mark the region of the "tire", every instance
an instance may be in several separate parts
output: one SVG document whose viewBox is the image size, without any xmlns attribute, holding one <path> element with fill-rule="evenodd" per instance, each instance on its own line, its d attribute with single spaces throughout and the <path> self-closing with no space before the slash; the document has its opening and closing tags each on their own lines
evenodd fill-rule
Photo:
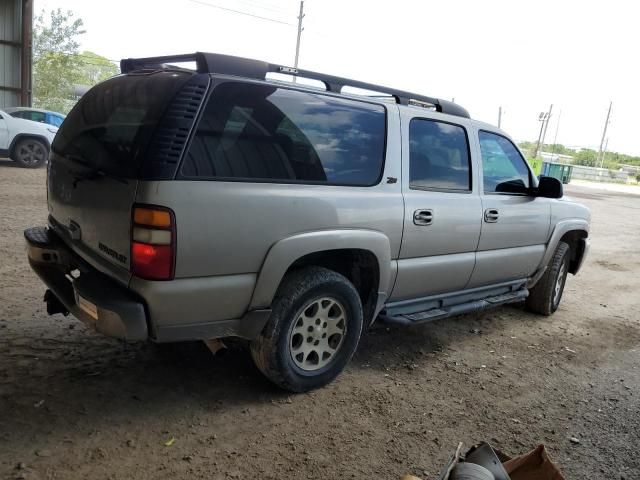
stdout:
<svg viewBox="0 0 640 480">
<path fill-rule="evenodd" d="M 35 138 L 25 138 L 18 141 L 13 148 L 11 155 L 11 159 L 24 168 L 39 168 L 47 161 L 48 153 L 48 147 L 44 142 Z"/>
<path fill-rule="evenodd" d="M 560 241 L 546 271 L 539 281 L 530 291 L 530 293 L 526 300 L 527 307 L 533 312 L 548 316 L 555 312 L 560 304 L 568 272 L 570 254 L 570 248 L 568 244 Z"/>
<path fill-rule="evenodd" d="M 272 312 L 268 322 L 260 336 L 249 345 L 255 365 L 271 382 L 284 389 L 294 392 L 305 392 L 325 385 L 333 380 L 344 369 L 356 350 L 363 329 L 363 313 L 360 297 L 354 286 L 343 276 L 336 272 L 320 267 L 307 267 L 288 274 L 283 281 L 272 304 Z"/>
<path fill-rule="evenodd" d="M 458 463 L 453 470 L 450 478 L 453 480 L 494 480 L 495 478 L 491 471 L 482 466 L 476 464 L 463 462 L 464 463 Z"/>
</svg>

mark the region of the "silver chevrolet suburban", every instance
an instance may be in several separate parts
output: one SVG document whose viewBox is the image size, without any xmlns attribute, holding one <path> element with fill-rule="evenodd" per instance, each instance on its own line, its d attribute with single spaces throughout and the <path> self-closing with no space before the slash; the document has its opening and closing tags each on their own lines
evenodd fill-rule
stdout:
<svg viewBox="0 0 640 480">
<path fill-rule="evenodd" d="M 590 215 L 586 207 L 563 198 L 562 183 L 551 177 L 536 178 L 513 141 L 500 129 L 471 119 L 464 108 L 447 101 L 329 75 L 224 55 L 200 53 L 188 55 L 122 60 L 122 74 L 93 87 L 74 107 L 55 138 L 48 166 L 48 225 L 25 230 L 30 265 L 49 288 L 45 294 L 48 314 L 71 313 L 103 334 L 129 341 L 171 342 L 238 337 L 248 339 L 256 365 L 273 383 L 292 391 L 304 391 L 326 384 L 337 376 L 352 357 L 362 334 L 375 321 L 409 326 L 512 302 L 525 301 L 532 311 L 548 316 L 558 308 L 568 272 L 576 275 L 587 253 Z"/>
</svg>

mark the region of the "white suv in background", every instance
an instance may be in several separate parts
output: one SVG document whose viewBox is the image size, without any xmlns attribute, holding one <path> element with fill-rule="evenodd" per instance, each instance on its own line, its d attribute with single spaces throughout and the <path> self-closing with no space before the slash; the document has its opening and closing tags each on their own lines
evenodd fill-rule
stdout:
<svg viewBox="0 0 640 480">
<path fill-rule="evenodd" d="M 13 117 L 4 111 L 0 110 L 0 158 L 5 157 L 9 157 L 23 167 L 28 168 L 36 168 L 42 166 L 47 160 L 51 144 L 59 128 L 53 126 L 32 121 Z"/>
</svg>

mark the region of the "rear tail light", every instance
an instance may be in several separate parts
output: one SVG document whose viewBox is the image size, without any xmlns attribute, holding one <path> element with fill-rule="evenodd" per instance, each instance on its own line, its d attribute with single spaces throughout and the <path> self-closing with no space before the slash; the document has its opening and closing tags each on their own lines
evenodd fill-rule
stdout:
<svg viewBox="0 0 640 480">
<path fill-rule="evenodd" d="M 171 210 L 163 207 L 151 206 L 134 206 L 132 220 L 131 257 L 131 265 L 132 273 L 139 277 L 152 280 L 172 280 L 174 275 L 176 235 L 175 224 L 175 216 Z"/>
</svg>

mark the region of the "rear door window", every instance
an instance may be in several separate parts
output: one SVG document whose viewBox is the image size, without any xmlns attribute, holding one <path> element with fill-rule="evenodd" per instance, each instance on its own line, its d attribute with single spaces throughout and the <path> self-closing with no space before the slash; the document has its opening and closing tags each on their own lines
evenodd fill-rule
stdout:
<svg viewBox="0 0 640 480">
<path fill-rule="evenodd" d="M 216 87 L 202 117 L 180 172 L 182 178 L 282 182 L 320 183 L 339 185 L 370 186 L 378 183 L 383 168 L 386 125 L 384 106 L 325 95 L 263 85 L 228 82 Z"/>
<path fill-rule="evenodd" d="M 410 168 L 409 180 L 411 189 L 431 189 L 461 191 L 471 191 L 469 146 L 465 129 L 461 126 L 439 121 L 424 119 L 412 119 L 409 127 L 410 158 L 409 162 Z"/>
</svg>

